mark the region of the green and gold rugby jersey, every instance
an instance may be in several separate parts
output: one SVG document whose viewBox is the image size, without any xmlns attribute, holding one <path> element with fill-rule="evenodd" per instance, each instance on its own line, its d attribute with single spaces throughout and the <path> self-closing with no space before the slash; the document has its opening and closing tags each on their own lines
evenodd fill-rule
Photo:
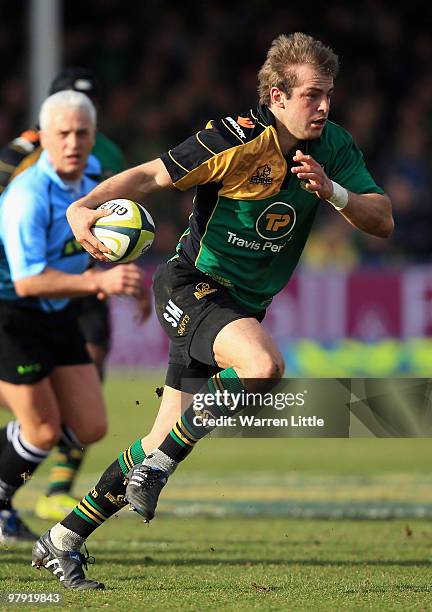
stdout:
<svg viewBox="0 0 432 612">
<path fill-rule="evenodd" d="M 320 199 L 306 191 L 297 177 L 290 172 L 293 152 L 284 157 L 279 144 L 274 116 L 266 106 L 261 106 L 236 120 L 231 117 L 209 122 L 206 128 L 161 156 L 175 186 L 183 191 L 195 185 L 196 192 L 189 226 L 180 239 L 176 256 L 204 272 L 229 289 L 232 296 L 252 313 L 265 309 L 290 278 L 298 262 L 311 229 Z M 327 176 L 355 193 L 383 193 L 367 170 L 361 153 L 348 132 L 336 124 L 328 121 L 319 139 L 299 142 L 297 148 L 310 155 L 323 166 Z"/>
</svg>

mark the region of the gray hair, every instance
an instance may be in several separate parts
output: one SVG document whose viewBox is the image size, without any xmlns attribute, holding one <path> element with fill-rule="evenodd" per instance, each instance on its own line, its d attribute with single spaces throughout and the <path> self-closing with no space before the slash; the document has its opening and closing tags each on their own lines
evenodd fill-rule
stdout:
<svg viewBox="0 0 432 612">
<path fill-rule="evenodd" d="M 84 111 L 90 119 L 93 126 L 96 126 L 96 110 L 91 100 L 83 93 L 72 90 L 63 90 L 52 95 L 45 99 L 41 106 L 39 116 L 39 126 L 42 131 L 47 128 L 51 120 L 53 110 L 61 108 L 73 108 Z"/>
</svg>

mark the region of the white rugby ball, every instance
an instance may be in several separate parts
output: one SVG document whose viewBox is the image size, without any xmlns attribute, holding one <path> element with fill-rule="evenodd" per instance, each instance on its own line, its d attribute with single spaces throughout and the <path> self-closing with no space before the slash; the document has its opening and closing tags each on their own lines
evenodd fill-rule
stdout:
<svg viewBox="0 0 432 612">
<path fill-rule="evenodd" d="M 97 209 L 110 210 L 111 214 L 98 219 L 91 229 L 92 233 L 105 245 L 111 250 L 112 254 L 104 254 L 111 261 L 117 263 L 125 263 L 135 260 L 147 251 L 153 242 L 155 234 L 155 227 L 152 217 L 144 207 L 136 202 L 126 199 L 114 199 L 101 204 Z"/>
</svg>

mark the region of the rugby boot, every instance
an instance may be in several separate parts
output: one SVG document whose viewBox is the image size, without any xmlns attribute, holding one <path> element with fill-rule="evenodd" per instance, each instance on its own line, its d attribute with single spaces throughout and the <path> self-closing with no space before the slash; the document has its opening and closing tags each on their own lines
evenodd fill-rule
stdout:
<svg viewBox="0 0 432 612">
<path fill-rule="evenodd" d="M 56 577 L 65 588 L 81 590 L 92 589 L 105 589 L 104 584 L 96 581 L 85 578 L 83 567 L 87 570 L 87 563 L 94 563 L 94 557 L 90 557 L 86 549 L 86 556 L 79 551 L 64 551 L 56 548 L 52 542 L 48 531 L 36 541 L 33 547 L 32 554 L 32 566 L 39 568 L 44 567 Z"/>
<path fill-rule="evenodd" d="M 32 532 L 22 520 L 15 509 L 0 510 L 0 542 L 7 543 L 11 542 L 32 541 L 38 536 Z"/>
<path fill-rule="evenodd" d="M 128 473 L 126 478 L 128 482 L 126 489 L 125 500 L 130 504 L 131 508 L 143 517 L 145 522 L 152 520 L 154 516 L 159 496 L 168 479 L 168 474 L 164 471 L 158 468 L 154 468 L 140 463 L 133 467 Z"/>
<path fill-rule="evenodd" d="M 60 493 L 47 496 L 40 496 L 37 501 L 35 508 L 35 515 L 39 518 L 52 520 L 58 522 L 64 519 L 77 504 L 79 500 L 66 493 Z"/>
</svg>

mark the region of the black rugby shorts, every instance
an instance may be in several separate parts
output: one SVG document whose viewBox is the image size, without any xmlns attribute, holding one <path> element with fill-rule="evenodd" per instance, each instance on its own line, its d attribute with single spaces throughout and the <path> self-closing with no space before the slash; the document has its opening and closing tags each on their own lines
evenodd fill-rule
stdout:
<svg viewBox="0 0 432 612">
<path fill-rule="evenodd" d="M 108 300 L 100 300 L 94 295 L 81 298 L 77 298 L 73 300 L 73 307 L 77 315 L 80 329 L 87 343 L 95 344 L 102 347 L 105 351 L 109 351 L 111 344 L 111 327 Z"/>
<path fill-rule="evenodd" d="M 85 347 L 85 340 L 80 330 L 73 308 L 69 307 L 59 312 L 44 312 L 36 309 L 20 307 L 15 301 L 0 300 L 0 380 L 6 381 L 13 384 L 34 384 L 49 375 L 55 367 L 91 363 L 90 357 Z"/>
<path fill-rule="evenodd" d="M 156 311 L 160 323 L 170 340 L 169 360 L 166 381 L 168 386 L 184 391 L 193 392 L 197 390 L 191 381 L 195 379 L 208 379 L 220 370 L 215 361 L 213 347 L 216 336 L 227 324 L 235 320 L 253 317 L 261 322 L 266 312 L 251 314 L 232 298 L 227 289 L 199 270 L 179 260 L 173 260 L 159 266 L 155 272 L 153 283 Z M 188 379 L 188 389 L 182 379 Z"/>
</svg>

